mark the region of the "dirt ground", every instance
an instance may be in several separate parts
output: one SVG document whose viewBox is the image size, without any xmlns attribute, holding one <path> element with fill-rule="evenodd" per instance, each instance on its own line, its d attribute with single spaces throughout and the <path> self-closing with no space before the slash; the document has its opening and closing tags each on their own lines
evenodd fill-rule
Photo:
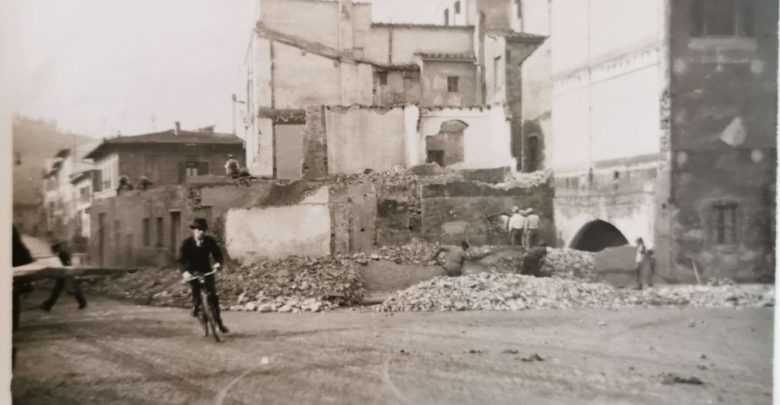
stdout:
<svg viewBox="0 0 780 405">
<path fill-rule="evenodd" d="M 773 309 L 638 308 L 615 310 L 546 310 L 511 312 L 402 313 L 394 314 L 349 311 L 297 314 L 226 313 L 224 318 L 233 331 L 222 344 L 200 336 L 197 322 L 181 309 L 147 307 L 93 297 L 87 310 L 77 311 L 71 297 L 65 296 L 50 314 L 31 308 L 45 298 L 40 294 L 26 298 L 20 331 L 13 337 L 19 352 L 12 386 L 14 404 L 348 404 L 532 404 L 705 404 L 771 404 Z M 699 378 L 704 384 L 663 384 L 662 373 Z"/>
</svg>

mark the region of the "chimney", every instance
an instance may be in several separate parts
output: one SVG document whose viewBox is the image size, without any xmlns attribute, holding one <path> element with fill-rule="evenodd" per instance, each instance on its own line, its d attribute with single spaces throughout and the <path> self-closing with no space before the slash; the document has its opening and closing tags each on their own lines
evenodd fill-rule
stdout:
<svg viewBox="0 0 780 405">
<path fill-rule="evenodd" d="M 175 123 L 175 128 L 174 133 L 175 135 L 179 135 L 180 129 L 180 123 L 181 122 L 177 121 Z"/>
</svg>

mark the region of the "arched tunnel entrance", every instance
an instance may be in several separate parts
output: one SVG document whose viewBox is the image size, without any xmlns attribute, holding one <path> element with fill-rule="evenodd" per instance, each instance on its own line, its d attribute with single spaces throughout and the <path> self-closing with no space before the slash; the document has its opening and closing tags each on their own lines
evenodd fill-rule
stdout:
<svg viewBox="0 0 780 405">
<path fill-rule="evenodd" d="M 581 228 L 572 240 L 570 247 L 574 249 L 593 252 L 598 252 L 608 247 L 623 246 L 629 243 L 626 237 L 614 225 L 602 220 L 596 220 L 587 223 Z"/>
</svg>

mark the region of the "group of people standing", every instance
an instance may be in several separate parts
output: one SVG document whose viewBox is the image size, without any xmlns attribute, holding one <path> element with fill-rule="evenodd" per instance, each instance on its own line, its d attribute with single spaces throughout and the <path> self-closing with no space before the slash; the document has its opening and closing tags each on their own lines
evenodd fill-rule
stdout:
<svg viewBox="0 0 780 405">
<path fill-rule="evenodd" d="M 509 237 L 509 245 L 514 246 L 522 246 L 529 249 L 537 245 L 539 238 L 539 231 L 540 217 L 535 212 L 533 208 L 520 209 L 516 206 L 512 208 L 512 213 L 507 224 L 507 229 Z"/>
</svg>

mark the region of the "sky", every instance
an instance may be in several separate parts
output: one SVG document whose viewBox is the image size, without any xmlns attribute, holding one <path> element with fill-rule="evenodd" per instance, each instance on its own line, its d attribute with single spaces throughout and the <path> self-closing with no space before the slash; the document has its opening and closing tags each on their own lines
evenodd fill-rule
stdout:
<svg viewBox="0 0 780 405">
<path fill-rule="evenodd" d="M 15 3 L 14 17 L 19 35 L 11 44 L 13 84 L 10 93 L 15 112 L 36 118 L 54 119 L 62 130 L 99 138 L 121 134 L 130 135 L 170 129 L 180 120 L 183 130 L 215 125 L 219 132 L 233 132 L 231 93 L 245 95 L 245 82 L 242 71 L 252 27 L 255 21 L 256 0 L 23 0 Z M 433 4 L 434 0 L 374 0 L 374 19 L 380 21 L 411 22 L 431 22 L 431 16 L 421 12 L 420 3 Z"/>
</svg>

